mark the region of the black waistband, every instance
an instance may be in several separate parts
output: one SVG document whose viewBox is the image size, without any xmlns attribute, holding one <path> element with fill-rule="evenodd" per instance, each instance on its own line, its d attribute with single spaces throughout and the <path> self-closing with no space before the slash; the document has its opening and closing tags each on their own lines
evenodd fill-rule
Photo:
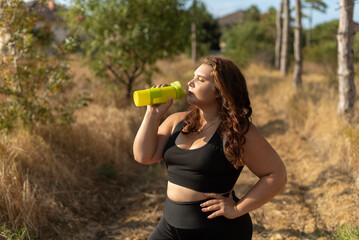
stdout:
<svg viewBox="0 0 359 240">
<path fill-rule="evenodd" d="M 168 223 L 177 228 L 187 229 L 200 228 L 204 228 L 213 226 L 216 224 L 224 223 L 226 221 L 230 221 L 230 220 L 222 216 L 211 219 L 206 218 L 213 212 L 202 212 L 202 208 L 200 204 L 211 199 L 206 199 L 197 201 L 185 202 L 177 202 L 170 199 L 166 196 L 165 206 L 164 213 L 164 217 Z M 235 202 L 239 202 L 239 200 L 232 191 L 232 196 Z M 224 196 L 228 197 L 230 193 L 226 193 Z"/>
</svg>

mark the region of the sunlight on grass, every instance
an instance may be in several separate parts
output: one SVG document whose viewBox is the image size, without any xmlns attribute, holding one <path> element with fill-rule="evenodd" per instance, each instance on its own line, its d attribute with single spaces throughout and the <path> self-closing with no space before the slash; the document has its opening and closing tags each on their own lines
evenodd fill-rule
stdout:
<svg viewBox="0 0 359 240">
<path fill-rule="evenodd" d="M 95 101 L 85 108 L 76 113 L 77 120 L 71 127 L 53 126 L 38 126 L 32 134 L 23 129 L 17 129 L 12 135 L 0 137 L 0 206 L 1 212 L 0 221 L 8 224 L 2 228 L 2 235 L 17 236 L 19 240 L 31 230 L 36 234 L 40 231 L 54 232 L 58 234 L 73 229 L 66 225 L 78 221 L 78 213 L 87 214 L 89 209 L 95 209 L 100 204 L 98 200 L 86 201 L 92 197 L 101 198 L 102 187 L 114 182 L 116 186 L 126 187 L 131 180 L 139 176 L 144 176 L 143 169 L 132 158 L 132 143 L 146 108 L 136 108 L 132 105 L 119 107 L 113 99 L 114 95 L 98 82 L 92 79 L 91 73 L 77 62 L 72 70 L 79 84 L 71 94 L 87 89 L 93 93 Z M 337 90 L 328 84 L 325 75 L 318 73 L 306 73 L 303 77 L 303 89 L 297 92 L 293 88 L 291 76 L 284 78 L 278 72 L 259 65 L 253 64 L 243 71 L 247 80 L 254 111 L 253 120 L 260 125 L 270 122 L 266 130 L 271 131 L 274 127 L 281 134 L 287 134 L 289 140 L 298 135 L 314 146 L 321 146 L 317 153 L 324 168 L 312 170 L 320 172 L 327 166 L 340 170 L 344 174 L 353 178 L 359 186 L 359 179 L 355 179 L 359 174 L 359 136 L 358 119 L 348 124 L 336 114 Z M 189 58 L 181 56 L 171 60 L 157 62 L 160 72 L 153 74 L 153 84 L 168 83 L 179 80 L 186 90 L 186 83 L 192 78 L 195 67 Z M 186 110 L 186 100 L 180 100 L 175 102 L 169 113 Z M 338 228 L 335 236 L 345 240 L 347 228 Z M 298 152 L 292 152 L 293 156 L 305 161 L 299 145 Z M 266 99 L 266 104 L 258 105 L 258 97 Z M 150 86 L 144 84 L 137 84 L 136 90 Z M 350 233 L 355 237 L 357 232 L 353 227 Z M 285 122 L 277 120 L 276 116 L 283 118 Z M 358 116 L 359 110 L 358 104 L 355 109 Z M 153 168 L 149 168 L 151 172 L 156 172 Z M 261 111 L 265 107 L 269 111 Z"/>
</svg>

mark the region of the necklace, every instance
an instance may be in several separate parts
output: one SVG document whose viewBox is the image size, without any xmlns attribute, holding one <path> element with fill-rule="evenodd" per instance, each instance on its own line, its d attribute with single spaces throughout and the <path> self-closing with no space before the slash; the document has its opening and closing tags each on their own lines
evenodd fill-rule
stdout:
<svg viewBox="0 0 359 240">
<path fill-rule="evenodd" d="M 219 120 L 219 118 L 216 119 L 216 120 L 206 126 L 206 127 L 199 130 L 198 129 L 198 133 L 201 133 L 207 129 Z"/>
</svg>

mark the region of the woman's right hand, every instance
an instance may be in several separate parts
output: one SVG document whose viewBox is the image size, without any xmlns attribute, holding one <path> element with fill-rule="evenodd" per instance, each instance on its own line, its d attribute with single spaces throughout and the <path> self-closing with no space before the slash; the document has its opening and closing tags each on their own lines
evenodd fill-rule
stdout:
<svg viewBox="0 0 359 240">
<path fill-rule="evenodd" d="M 173 103 L 173 98 L 170 98 L 167 103 L 158 104 L 152 105 L 147 105 L 147 112 L 158 115 L 160 119 L 164 114 L 165 114 L 172 105 Z M 170 86 L 166 84 L 161 84 L 157 85 L 150 88 L 156 88 Z"/>
</svg>

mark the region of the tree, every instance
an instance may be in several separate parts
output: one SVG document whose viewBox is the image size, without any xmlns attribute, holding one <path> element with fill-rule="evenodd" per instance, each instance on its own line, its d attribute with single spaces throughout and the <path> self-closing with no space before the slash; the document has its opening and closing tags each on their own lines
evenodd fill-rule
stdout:
<svg viewBox="0 0 359 240">
<path fill-rule="evenodd" d="M 239 23 L 235 26 L 224 30 L 222 36 L 222 40 L 225 44 L 224 54 L 232 59 L 238 64 L 243 67 L 247 66 L 252 61 L 260 61 L 269 64 L 273 64 L 274 56 L 274 52 L 273 43 L 275 39 L 276 30 L 275 27 L 275 20 L 276 12 L 274 8 L 270 8 L 268 12 L 264 13 L 256 20 L 251 20 Z"/>
<path fill-rule="evenodd" d="M 309 8 L 310 9 L 310 13 L 308 17 L 309 21 L 309 25 L 306 36 L 306 46 L 310 46 L 311 36 L 312 23 L 313 15 L 313 10 L 319 11 L 320 12 L 325 13 L 327 8 L 327 4 L 321 0 L 304 0 L 305 5 L 304 6 L 305 8 Z"/>
<path fill-rule="evenodd" d="M 295 23 L 295 30 L 294 49 L 294 53 L 295 61 L 293 77 L 293 82 L 296 89 L 300 88 L 302 84 L 302 77 L 301 79 L 302 73 L 302 46 L 301 42 L 302 36 L 301 12 L 301 1 L 299 0 L 295 0 L 295 10 L 296 14 Z"/>
<path fill-rule="evenodd" d="M 88 99 L 81 95 L 76 99 L 66 99 L 63 93 L 71 87 L 72 83 L 68 72 L 68 68 L 66 58 L 66 53 L 61 47 L 57 49 L 53 56 L 49 56 L 44 50 L 48 50 L 47 46 L 40 47 L 39 40 L 33 34 L 37 16 L 26 11 L 23 6 L 23 1 L 19 0 L 0 0 L 1 15 L 0 22 L 0 36 L 6 36 L 5 43 L 0 50 L 0 100 L 0 131 L 7 131 L 17 127 L 19 122 L 25 126 L 31 127 L 36 124 L 48 122 L 69 123 L 73 120 L 72 115 L 76 109 L 86 104 Z"/>
<path fill-rule="evenodd" d="M 193 3 L 187 11 L 187 23 L 187 28 L 185 29 L 192 30 L 187 32 L 188 36 L 185 37 L 185 39 L 191 39 L 191 44 L 186 44 L 186 51 L 188 55 L 192 55 L 193 62 L 200 56 L 204 56 L 208 54 L 210 50 L 219 50 L 219 40 L 221 35 L 219 27 L 218 22 L 207 10 L 205 4 L 202 2 L 197 1 L 193 1 Z"/>
<path fill-rule="evenodd" d="M 256 22 L 260 21 L 260 11 L 257 6 L 253 5 L 251 6 L 245 11 L 244 20 L 245 21 L 256 21 Z"/>
<path fill-rule="evenodd" d="M 275 67 L 276 69 L 280 69 L 280 62 L 281 44 L 281 36 L 282 32 L 281 23 L 282 3 L 282 0 L 280 0 L 280 5 L 277 11 L 276 12 L 276 29 L 275 48 Z"/>
<path fill-rule="evenodd" d="M 153 71 L 155 62 L 159 59 L 170 57 L 178 53 L 183 49 L 184 43 L 184 35 L 186 22 L 184 18 L 186 13 L 182 10 L 182 3 L 176 0 L 73 0 L 73 4 L 70 8 L 66 18 L 73 33 L 81 36 L 85 36 L 85 40 L 82 42 L 81 47 L 90 66 L 100 78 L 107 80 L 111 79 L 118 89 L 125 88 L 127 101 L 131 98 L 133 87 L 136 81 L 141 76 L 146 76 L 149 84 L 151 81 L 151 74 Z"/>
<path fill-rule="evenodd" d="M 338 112 L 339 114 L 349 118 L 354 114 L 354 108 L 356 92 L 354 80 L 353 53 L 353 39 L 354 35 L 353 30 L 353 22 L 354 0 L 340 0 L 340 17 L 337 37 L 338 45 L 338 71 L 339 93 Z"/>
<path fill-rule="evenodd" d="M 286 75 L 288 71 L 289 59 L 289 48 L 290 20 L 289 4 L 290 4 L 289 0 L 283 0 L 283 9 L 284 15 L 283 20 L 281 48 L 281 58 L 280 71 L 283 77 Z"/>
</svg>

